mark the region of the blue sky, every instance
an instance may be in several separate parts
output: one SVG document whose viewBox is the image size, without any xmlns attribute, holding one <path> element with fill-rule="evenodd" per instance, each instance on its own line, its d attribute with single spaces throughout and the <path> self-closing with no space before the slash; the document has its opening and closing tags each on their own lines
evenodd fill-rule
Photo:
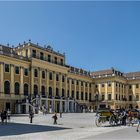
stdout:
<svg viewBox="0 0 140 140">
<path fill-rule="evenodd" d="M 38 43 L 41 45 L 50 44 L 56 51 L 58 50 L 63 53 L 64 51 L 66 54 L 66 60 L 67 64 L 77 67 L 92 71 L 107 69 L 113 67 L 122 71 L 123 72 L 140 71 L 140 6 L 140 2 L 110 2 L 100 2 L 92 1 L 86 2 L 82 1 L 60 2 L 47 2 L 0 2 L 0 43 L 3 44 L 17 45 L 18 43 L 22 43 L 31 39 L 33 43 Z"/>
</svg>

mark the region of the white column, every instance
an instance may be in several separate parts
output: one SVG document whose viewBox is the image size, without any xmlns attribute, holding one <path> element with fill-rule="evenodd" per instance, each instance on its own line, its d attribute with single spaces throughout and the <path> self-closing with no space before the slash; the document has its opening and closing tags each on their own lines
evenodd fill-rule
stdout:
<svg viewBox="0 0 140 140">
<path fill-rule="evenodd" d="M 88 93 L 87 97 L 88 95 L 87 99 L 89 102 L 89 82 L 87 85 L 87 95 Z"/>
<path fill-rule="evenodd" d="M 72 97 L 72 93 L 70 92 L 72 92 L 71 87 L 71 82 L 72 84 L 71 79 L 69 79 L 69 96 Z"/>
<path fill-rule="evenodd" d="M 30 91 L 31 89 L 31 95 L 34 95 L 34 67 L 31 67 L 31 86 Z"/>
<path fill-rule="evenodd" d="M 65 100 L 65 112 L 68 112 L 67 100 Z"/>
<path fill-rule="evenodd" d="M 83 99 L 85 103 L 85 82 L 83 82 Z"/>
<path fill-rule="evenodd" d="M 60 72 L 59 74 L 59 92 L 61 98 L 62 96 L 62 76 Z"/>
<path fill-rule="evenodd" d="M 10 83 L 11 87 L 11 93 L 14 94 L 14 89 L 15 87 L 14 84 L 15 86 L 14 82 L 15 84 L 14 79 L 14 74 L 15 70 L 14 69 L 14 65 L 12 63 L 10 66 L 11 71 L 10 69 L 11 77 L 11 85 Z M 21 83 L 20 82 L 20 84 L 21 84 Z M 21 88 L 21 85 L 20 86 Z"/>
<path fill-rule="evenodd" d="M 24 71 L 23 73 L 24 69 L 23 67 L 20 67 L 20 94 L 23 95 L 23 76 L 24 74 L 23 75 Z"/>
<path fill-rule="evenodd" d="M 38 71 L 39 75 L 39 79 L 38 77 L 39 81 L 39 93 L 40 97 L 42 97 L 41 92 L 42 80 L 42 69 L 39 68 L 38 70 L 39 72 Z"/>
<path fill-rule="evenodd" d="M 108 100 L 108 96 L 107 87 L 107 83 L 105 83 L 105 100 Z"/>
<path fill-rule="evenodd" d="M 18 104 L 17 107 L 17 113 L 20 114 L 21 112 L 21 104 Z"/>
<path fill-rule="evenodd" d="M 77 99 L 76 96 L 77 93 L 76 88 L 76 84 L 77 80 L 74 80 L 74 98 Z"/>
<path fill-rule="evenodd" d="M 67 108 L 69 113 L 69 98 L 67 102 Z"/>
<path fill-rule="evenodd" d="M 45 106 L 48 112 L 48 100 L 46 98 L 45 105 Z"/>
<path fill-rule="evenodd" d="M 4 93 L 4 63 L 1 62 L 0 65 L 1 72 L 0 75 L 0 92 L 3 93 Z"/>
<path fill-rule="evenodd" d="M 114 101 L 115 97 L 115 82 L 112 82 L 112 98 Z"/>
<path fill-rule="evenodd" d="M 46 92 L 48 98 L 49 92 L 49 73 L 46 69 Z"/>
<path fill-rule="evenodd" d="M 67 75 L 65 75 L 65 96 L 68 97 L 67 91 L 68 93 L 67 84 Z"/>
<path fill-rule="evenodd" d="M 57 73 L 53 72 L 53 94 L 54 98 L 56 94 L 56 74 Z"/>
</svg>

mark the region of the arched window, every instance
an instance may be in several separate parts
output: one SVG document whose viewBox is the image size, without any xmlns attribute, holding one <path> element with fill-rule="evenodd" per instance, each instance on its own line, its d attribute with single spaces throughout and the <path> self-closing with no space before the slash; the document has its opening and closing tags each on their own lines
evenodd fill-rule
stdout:
<svg viewBox="0 0 140 140">
<path fill-rule="evenodd" d="M 20 91 L 20 86 L 18 82 L 16 82 L 15 85 L 15 95 L 19 95 Z"/>
<path fill-rule="evenodd" d="M 56 88 L 56 97 L 59 97 L 59 90 L 60 89 Z"/>
<path fill-rule="evenodd" d="M 6 94 L 10 94 L 10 82 L 9 81 L 5 81 L 4 86 L 4 93 Z"/>
<path fill-rule="evenodd" d="M 38 73 L 37 69 L 34 69 L 34 77 L 38 77 Z"/>
<path fill-rule="evenodd" d="M 37 94 L 38 96 L 38 86 L 36 85 L 34 85 L 34 94 L 35 98 Z"/>
<path fill-rule="evenodd" d="M 41 88 L 42 96 L 45 96 L 45 86 L 42 86 Z"/>
<path fill-rule="evenodd" d="M 42 71 L 42 78 L 45 79 L 45 71 Z"/>
<path fill-rule="evenodd" d="M 62 89 L 62 97 L 66 96 L 65 95 L 65 91 L 66 90 Z"/>
<path fill-rule="evenodd" d="M 52 87 L 49 87 L 49 98 L 52 98 Z"/>
<path fill-rule="evenodd" d="M 24 84 L 24 95 L 27 96 L 28 96 L 28 84 Z"/>
</svg>

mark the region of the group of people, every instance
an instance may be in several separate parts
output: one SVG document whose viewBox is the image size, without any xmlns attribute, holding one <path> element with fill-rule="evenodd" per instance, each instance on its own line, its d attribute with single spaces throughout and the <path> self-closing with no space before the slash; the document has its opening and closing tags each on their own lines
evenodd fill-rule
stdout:
<svg viewBox="0 0 140 140">
<path fill-rule="evenodd" d="M 11 113 L 9 109 L 7 110 L 2 110 L 0 113 L 1 118 L 1 122 L 2 126 L 3 124 L 7 124 L 7 120 L 10 121 L 10 117 Z"/>
</svg>

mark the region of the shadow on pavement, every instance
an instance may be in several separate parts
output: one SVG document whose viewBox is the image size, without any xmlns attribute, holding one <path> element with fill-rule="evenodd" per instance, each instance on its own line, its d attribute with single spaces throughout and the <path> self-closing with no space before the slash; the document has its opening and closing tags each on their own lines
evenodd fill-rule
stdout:
<svg viewBox="0 0 140 140">
<path fill-rule="evenodd" d="M 0 136 L 6 136 L 15 135 L 26 134 L 31 133 L 42 132 L 55 131 L 67 129 L 71 129 L 70 128 L 66 128 L 53 126 L 47 126 L 41 125 L 29 124 L 13 123 L 10 123 L 2 125 L 0 123 Z"/>
</svg>

